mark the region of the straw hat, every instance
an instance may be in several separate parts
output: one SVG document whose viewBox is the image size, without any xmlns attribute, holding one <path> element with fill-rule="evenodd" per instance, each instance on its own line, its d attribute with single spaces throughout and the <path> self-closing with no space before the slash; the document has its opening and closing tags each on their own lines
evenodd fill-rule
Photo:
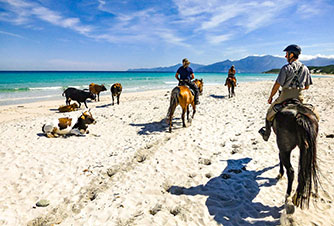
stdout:
<svg viewBox="0 0 334 226">
<path fill-rule="evenodd" d="M 190 63 L 188 59 L 186 58 L 185 58 L 182 60 L 183 66 L 187 66 L 186 67 L 190 65 Z"/>
</svg>

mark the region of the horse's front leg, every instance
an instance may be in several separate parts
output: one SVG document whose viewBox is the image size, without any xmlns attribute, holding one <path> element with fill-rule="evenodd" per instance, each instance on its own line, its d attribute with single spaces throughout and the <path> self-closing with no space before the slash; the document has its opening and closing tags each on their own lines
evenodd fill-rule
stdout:
<svg viewBox="0 0 334 226">
<path fill-rule="evenodd" d="M 189 123 L 189 104 L 187 107 L 187 120 Z"/>
</svg>

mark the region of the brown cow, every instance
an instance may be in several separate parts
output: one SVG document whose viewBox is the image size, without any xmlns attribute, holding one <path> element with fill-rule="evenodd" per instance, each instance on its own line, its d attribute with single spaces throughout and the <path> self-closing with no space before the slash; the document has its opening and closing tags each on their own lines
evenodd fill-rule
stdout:
<svg viewBox="0 0 334 226">
<path fill-rule="evenodd" d="M 74 104 L 67 105 L 63 105 L 58 108 L 59 112 L 67 112 L 76 111 L 79 107 L 77 103 L 72 103 Z"/>
<path fill-rule="evenodd" d="M 112 85 L 111 88 L 112 104 L 113 106 L 114 104 L 114 96 L 118 97 L 117 98 L 117 104 L 119 104 L 119 100 L 122 90 L 122 85 L 120 83 L 116 83 Z"/>
<path fill-rule="evenodd" d="M 98 102 L 99 100 L 100 102 L 99 97 L 100 92 L 105 91 L 107 90 L 103 84 L 102 85 L 94 84 L 96 83 L 91 83 L 89 86 L 89 91 L 92 93 L 97 95 L 98 99 Z M 96 102 L 96 99 L 95 100 Z"/>
</svg>

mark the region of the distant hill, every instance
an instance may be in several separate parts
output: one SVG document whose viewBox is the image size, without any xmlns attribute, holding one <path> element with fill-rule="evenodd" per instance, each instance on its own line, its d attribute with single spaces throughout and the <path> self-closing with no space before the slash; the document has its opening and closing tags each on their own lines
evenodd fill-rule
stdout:
<svg viewBox="0 0 334 226">
<path fill-rule="evenodd" d="M 309 69 L 312 74 L 334 74 L 334 65 L 329 65 L 325 66 L 308 66 Z M 272 69 L 270 70 L 262 73 L 267 73 L 278 74 L 280 70 L 280 69 Z"/>
<path fill-rule="evenodd" d="M 182 64 L 176 64 L 176 65 L 165 67 L 148 68 L 132 69 L 127 70 L 130 71 L 137 71 L 141 72 L 145 71 L 150 72 L 176 72 L 177 70 L 181 65 Z M 199 68 L 200 68 L 206 65 L 191 63 L 191 68 L 195 71 Z"/>
<path fill-rule="evenodd" d="M 234 65 L 237 71 L 237 73 L 248 72 L 253 72 L 255 73 L 260 72 L 274 68 L 280 67 L 285 64 L 285 59 L 268 55 L 266 56 L 251 56 L 244 58 L 240 60 L 232 61 L 228 60 L 216 63 L 202 67 L 196 70 L 196 72 L 228 72 L 229 68 L 233 65 Z"/>
<path fill-rule="evenodd" d="M 249 56 L 240 60 L 230 61 L 232 60 L 227 60 L 219 62 L 214 63 L 209 65 L 193 64 L 190 65 L 195 72 L 227 72 L 231 65 L 235 65 L 237 73 L 249 72 L 250 73 L 259 73 L 270 70 L 274 68 L 281 68 L 286 62 L 285 58 L 271 56 L 270 54 L 265 56 Z M 320 57 L 310 60 L 302 61 L 305 65 L 310 66 L 323 66 L 330 65 L 334 64 L 334 59 L 326 58 L 321 58 Z M 134 69 L 130 69 L 127 71 L 145 71 L 168 72 L 175 72 L 182 64 L 177 64 L 172 66 L 166 67 L 148 68 Z"/>
<path fill-rule="evenodd" d="M 271 69 L 271 70 L 263 72 L 261 73 L 268 74 L 278 74 L 280 71 L 280 69 Z"/>
</svg>

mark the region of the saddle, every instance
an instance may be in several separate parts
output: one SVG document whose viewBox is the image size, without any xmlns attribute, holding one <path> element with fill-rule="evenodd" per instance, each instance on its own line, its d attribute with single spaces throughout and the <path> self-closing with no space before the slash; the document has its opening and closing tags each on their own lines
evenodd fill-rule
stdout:
<svg viewBox="0 0 334 226">
<path fill-rule="evenodd" d="M 178 86 L 185 86 L 189 89 L 193 96 L 195 96 L 195 94 L 194 90 L 189 87 L 186 82 L 187 82 L 189 81 L 181 80 L 180 79 Z"/>
<path fill-rule="evenodd" d="M 319 122 L 319 116 L 315 109 L 315 107 L 311 104 L 303 104 L 299 99 L 295 98 L 290 98 L 292 99 L 288 99 L 281 103 L 274 105 L 273 110 L 276 112 L 290 112 L 294 114 L 297 117 L 298 114 L 302 114 L 307 116 L 309 117 L 314 114 Z"/>
<path fill-rule="evenodd" d="M 235 83 L 234 84 L 235 87 L 236 85 L 236 78 L 234 77 L 228 77 L 227 79 L 231 82 Z"/>
</svg>

